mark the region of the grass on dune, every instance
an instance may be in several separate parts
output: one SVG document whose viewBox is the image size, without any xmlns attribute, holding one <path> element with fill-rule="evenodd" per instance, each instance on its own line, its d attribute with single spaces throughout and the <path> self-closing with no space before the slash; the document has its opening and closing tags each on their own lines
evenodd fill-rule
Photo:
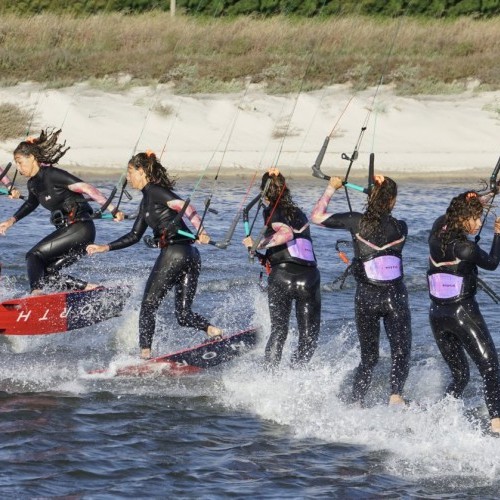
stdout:
<svg viewBox="0 0 500 500">
<path fill-rule="evenodd" d="M 497 19 L 481 20 L 462 18 L 451 20 L 421 20 L 413 18 L 379 19 L 360 17 L 334 17 L 326 19 L 255 18 L 213 19 L 179 16 L 172 19 L 167 13 L 154 12 L 140 15 L 105 14 L 82 18 L 49 14 L 30 17 L 3 16 L 0 20 L 0 82 L 5 85 L 31 80 L 55 87 L 85 80 L 116 82 L 116 75 L 131 75 L 130 84 L 149 82 L 172 82 L 177 93 L 233 92 L 245 88 L 248 81 L 264 84 L 268 92 L 277 93 L 312 90 L 336 83 L 350 83 L 358 90 L 377 84 L 382 74 L 384 83 L 394 85 L 397 92 L 404 94 L 455 92 L 463 90 L 471 80 L 478 81 L 483 88 L 500 89 L 500 32 Z"/>
</svg>

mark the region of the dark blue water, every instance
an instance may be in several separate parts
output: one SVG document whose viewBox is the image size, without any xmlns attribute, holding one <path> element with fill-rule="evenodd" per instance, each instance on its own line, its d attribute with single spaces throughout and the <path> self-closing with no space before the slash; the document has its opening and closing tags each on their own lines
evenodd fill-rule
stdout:
<svg viewBox="0 0 500 500">
<path fill-rule="evenodd" d="M 338 395 L 349 386 L 351 373 L 359 358 L 356 334 L 353 325 L 353 282 L 348 280 L 342 292 L 330 284 L 345 268 L 333 249 L 333 241 L 349 235 L 313 227 L 314 241 L 322 272 L 323 315 L 320 345 L 309 367 L 302 371 L 291 371 L 286 364 L 292 348 L 286 347 L 282 371 L 272 375 L 263 371 L 260 364 L 269 327 L 266 297 L 258 288 L 259 266 L 249 263 L 241 241 L 243 234 L 241 226 L 227 251 L 202 247 L 203 268 L 195 308 L 229 331 L 252 324 L 263 324 L 264 335 L 257 349 L 237 361 L 195 376 L 140 378 L 102 378 L 86 375 L 86 369 L 129 363 L 137 354 L 137 318 L 142 286 L 157 253 L 141 243 L 125 250 L 82 259 L 73 269 L 75 275 L 97 282 L 126 282 L 135 285 L 129 308 L 122 317 L 85 329 L 59 335 L 0 339 L 2 362 L 0 369 L 0 496 L 5 497 L 157 497 L 208 498 L 228 497 L 289 498 L 363 498 L 381 496 L 430 498 L 497 497 L 500 481 L 499 464 L 500 440 L 490 436 L 479 376 L 475 366 L 463 402 L 441 398 L 449 375 L 432 338 L 427 318 L 428 300 L 425 282 L 427 232 L 434 218 L 444 211 L 452 195 L 471 186 L 463 182 L 426 183 L 401 180 L 396 215 L 409 221 L 410 235 L 405 251 L 405 270 L 411 299 L 414 345 L 406 395 L 412 401 L 408 409 L 387 408 L 390 359 L 387 340 L 382 338 L 381 354 L 366 408 L 346 407 Z M 12 228 L 1 241 L 4 272 L 0 292 L 4 299 L 27 288 L 23 253 L 52 229 L 42 208 Z M 209 215 L 205 223 L 215 239 L 222 237 L 248 186 L 250 176 L 218 183 L 212 206 L 220 210 L 219 215 Z M 166 298 L 161 310 L 153 348 L 159 354 L 202 341 L 204 335 L 176 326 L 171 297 Z M 325 185 L 314 178 L 289 181 L 294 197 L 308 213 Z M 498 306 L 481 293 L 478 298 L 496 343 L 500 345 Z M 98 222 L 98 242 L 107 243 L 127 230 L 130 223 Z M 201 206 L 213 179 L 206 179 L 193 196 L 194 205 Z M 10 216 L 19 202 L 1 198 L 0 220 Z M 330 206 L 338 210 L 345 210 L 344 194 L 337 192 Z M 498 272 L 482 275 L 499 292 Z M 492 218 L 484 231 L 482 245 L 490 247 Z M 188 194 L 195 181 L 179 183 L 179 193 Z M 352 193 L 354 208 L 362 209 L 363 197 Z M 135 201 L 125 206 L 132 212 L 140 197 L 134 192 Z M 289 342 L 295 343 L 296 327 L 293 322 Z M 112 185 L 97 183 L 106 190 Z"/>
</svg>

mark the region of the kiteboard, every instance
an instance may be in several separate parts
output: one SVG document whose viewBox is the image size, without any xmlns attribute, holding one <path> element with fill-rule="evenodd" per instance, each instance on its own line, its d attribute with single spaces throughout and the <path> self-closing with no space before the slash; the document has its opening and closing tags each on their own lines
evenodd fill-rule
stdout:
<svg viewBox="0 0 500 500">
<path fill-rule="evenodd" d="M 261 327 L 253 327 L 246 330 L 218 338 L 212 339 L 190 348 L 146 360 L 141 360 L 134 364 L 119 367 L 114 365 L 107 368 L 88 371 L 88 375 L 101 375 L 105 377 L 124 376 L 139 376 L 172 375 L 193 374 L 228 361 L 244 353 L 256 345 Z"/>
<path fill-rule="evenodd" d="M 131 292 L 130 287 L 116 286 L 109 287 L 101 286 L 91 290 L 79 291 L 72 291 L 24 297 L 7 300 L 0 302 L 0 335 L 40 335 L 60 333 L 85 327 L 120 315 Z"/>
</svg>

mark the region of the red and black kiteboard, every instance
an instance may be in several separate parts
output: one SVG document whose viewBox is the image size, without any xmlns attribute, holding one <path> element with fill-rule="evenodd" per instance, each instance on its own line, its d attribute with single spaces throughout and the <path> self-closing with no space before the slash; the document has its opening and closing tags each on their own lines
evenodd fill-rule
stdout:
<svg viewBox="0 0 500 500">
<path fill-rule="evenodd" d="M 130 365 L 121 367 L 92 370 L 87 373 L 93 375 L 101 374 L 107 376 L 140 376 L 193 374 L 228 361 L 244 353 L 256 345 L 261 327 L 254 327 L 218 339 L 210 340 L 196 346 L 169 354 L 164 355 Z"/>
<path fill-rule="evenodd" d="M 102 286 L 92 290 L 82 291 L 73 291 L 26 297 L 7 300 L 0 303 L 0 335 L 38 335 L 60 333 L 88 326 L 120 315 L 131 292 L 130 288 L 121 286 L 107 287 Z"/>
</svg>

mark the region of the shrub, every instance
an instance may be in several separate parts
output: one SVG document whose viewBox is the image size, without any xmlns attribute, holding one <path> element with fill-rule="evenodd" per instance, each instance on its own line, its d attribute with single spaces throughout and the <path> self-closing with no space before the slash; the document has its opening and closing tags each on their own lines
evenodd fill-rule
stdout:
<svg viewBox="0 0 500 500">
<path fill-rule="evenodd" d="M 0 106 L 0 140 L 5 141 L 3 140 L 18 138 L 27 135 L 31 119 L 30 113 L 27 111 L 14 104 L 8 103 L 2 103 Z"/>
</svg>

